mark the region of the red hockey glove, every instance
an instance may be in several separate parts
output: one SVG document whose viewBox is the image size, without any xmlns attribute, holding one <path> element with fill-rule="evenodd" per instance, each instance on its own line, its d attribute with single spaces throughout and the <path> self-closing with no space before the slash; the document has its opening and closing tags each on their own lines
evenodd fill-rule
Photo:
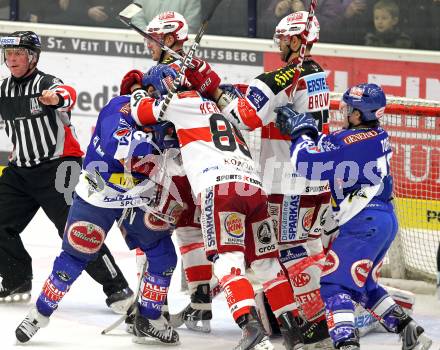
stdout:
<svg viewBox="0 0 440 350">
<path fill-rule="evenodd" d="M 120 95 L 132 94 L 131 93 L 131 88 L 134 84 L 138 83 L 137 84 L 141 85 L 143 74 L 140 70 L 131 70 L 125 74 L 121 82 L 120 89 Z"/>
<path fill-rule="evenodd" d="M 185 74 L 186 78 L 191 84 L 193 88 L 201 93 L 205 97 L 211 98 L 218 87 L 221 81 L 221 80 L 217 73 L 213 71 L 211 67 L 208 62 L 195 58 L 191 61 L 195 68 L 191 69 L 190 68 L 186 69 Z"/>
</svg>

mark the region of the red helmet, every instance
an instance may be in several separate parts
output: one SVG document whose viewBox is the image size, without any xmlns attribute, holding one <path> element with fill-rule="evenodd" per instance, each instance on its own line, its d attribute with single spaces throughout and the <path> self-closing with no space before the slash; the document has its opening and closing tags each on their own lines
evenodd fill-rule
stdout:
<svg viewBox="0 0 440 350">
<path fill-rule="evenodd" d="M 180 14 L 172 11 L 168 11 L 160 14 L 153 18 L 149 23 L 147 27 L 147 33 L 154 36 L 162 37 L 166 34 L 172 34 L 177 41 L 186 41 L 188 38 L 188 26 L 187 22 L 184 17 Z"/>
<path fill-rule="evenodd" d="M 308 15 L 308 11 L 299 11 L 290 14 L 283 18 L 278 24 L 275 29 L 274 40 L 277 45 L 280 37 L 285 36 L 292 36 L 301 35 L 306 29 Z M 312 43 L 317 42 L 319 38 L 319 34 L 320 26 L 316 16 L 313 17 L 307 40 L 308 43 Z"/>
</svg>

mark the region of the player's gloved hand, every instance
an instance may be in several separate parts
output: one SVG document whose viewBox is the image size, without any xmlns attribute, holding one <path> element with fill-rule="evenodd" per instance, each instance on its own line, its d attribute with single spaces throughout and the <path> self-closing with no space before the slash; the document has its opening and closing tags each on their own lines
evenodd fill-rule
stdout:
<svg viewBox="0 0 440 350">
<path fill-rule="evenodd" d="M 157 147 L 161 150 L 172 148 L 179 148 L 179 143 L 177 138 L 177 134 L 174 126 L 171 122 L 165 121 L 167 122 L 162 122 L 157 124 L 151 125 L 146 127 L 154 133 L 154 141 Z"/>
<path fill-rule="evenodd" d="M 290 103 L 284 106 L 276 108 L 275 111 L 277 113 L 276 126 L 281 132 L 283 134 L 291 136 L 292 140 L 295 140 L 302 135 L 307 135 L 315 140 L 318 136 L 318 129 L 315 120 L 311 114 L 307 113 L 298 113 L 293 109 L 293 105 Z"/>
<path fill-rule="evenodd" d="M 125 95 L 130 94 L 132 93 L 131 88 L 134 84 L 138 84 L 141 86 L 143 74 L 140 70 L 131 70 L 125 74 L 121 82 L 120 89 L 120 95 Z"/>
<path fill-rule="evenodd" d="M 214 94 L 220 84 L 221 80 L 217 73 L 213 71 L 211 67 L 208 62 L 195 58 L 191 61 L 194 68 L 187 68 L 185 71 L 185 75 L 186 79 L 190 82 L 193 88 L 201 93 L 203 97 L 211 98 Z"/>
</svg>

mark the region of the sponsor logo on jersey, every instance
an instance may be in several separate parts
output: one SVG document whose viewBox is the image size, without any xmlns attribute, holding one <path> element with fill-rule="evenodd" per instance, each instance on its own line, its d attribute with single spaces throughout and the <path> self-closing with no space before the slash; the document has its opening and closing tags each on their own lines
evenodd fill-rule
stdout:
<svg viewBox="0 0 440 350">
<path fill-rule="evenodd" d="M 269 98 L 258 88 L 254 86 L 250 86 L 248 91 L 247 98 L 255 107 L 257 111 L 260 111 L 269 100 Z"/>
<path fill-rule="evenodd" d="M 329 88 L 327 84 L 324 71 L 319 73 L 307 75 L 303 78 L 306 86 L 308 99 L 308 111 L 316 111 L 328 108 L 330 99 L 329 98 Z"/>
<path fill-rule="evenodd" d="M 225 175 L 217 176 L 216 178 L 216 182 L 226 182 L 237 181 L 241 181 L 252 184 L 257 186 L 262 187 L 262 185 L 261 181 L 257 180 L 246 175 L 232 174 L 234 175 Z"/>
<path fill-rule="evenodd" d="M 362 287 L 364 286 L 366 282 L 371 269 L 373 265 L 372 261 L 368 259 L 363 259 L 353 263 L 350 270 L 353 280 L 358 287 Z"/>
<path fill-rule="evenodd" d="M 277 245 L 275 241 L 276 240 L 272 240 L 273 234 L 271 218 L 269 218 L 262 221 L 258 222 L 252 224 L 252 228 L 254 235 L 256 238 L 255 242 L 256 252 L 258 256 L 277 250 Z"/>
<path fill-rule="evenodd" d="M 104 230 L 100 227 L 96 225 L 89 222 L 83 221 L 78 221 L 71 224 L 67 231 L 68 241 L 71 246 L 75 249 L 82 253 L 88 254 L 92 254 L 98 252 L 101 247 L 103 243 L 105 238 L 105 234 Z"/>
<path fill-rule="evenodd" d="M 31 115 L 35 115 L 40 113 L 42 112 L 42 108 L 39 103 L 38 98 L 35 97 L 30 99 L 30 111 Z"/>
<path fill-rule="evenodd" d="M 161 231 L 169 229 L 170 225 L 156 216 L 150 213 L 145 213 L 144 216 L 144 223 L 146 227 L 154 231 Z"/>
<path fill-rule="evenodd" d="M 227 233 L 233 237 L 236 238 L 241 238 L 244 234 L 244 226 L 242 221 L 240 217 L 235 213 L 232 213 L 227 215 L 224 221 L 224 227 Z"/>
<path fill-rule="evenodd" d="M 297 231 L 297 225 L 299 206 L 299 202 L 300 196 L 286 196 L 282 204 L 282 214 L 281 233 L 280 242 L 287 242 L 295 240 Z"/>
<path fill-rule="evenodd" d="M 277 204 L 268 202 L 268 211 L 270 216 L 271 216 L 273 223 L 275 235 L 275 237 L 279 237 L 280 216 L 280 204 Z"/>
<path fill-rule="evenodd" d="M 305 193 L 317 193 L 328 192 L 330 191 L 330 187 L 328 183 L 324 184 L 326 185 L 310 186 L 306 186 L 305 191 Z"/>
<path fill-rule="evenodd" d="M 236 167 L 236 168 L 240 170 L 244 170 L 247 172 L 254 172 L 255 170 L 253 164 L 246 159 L 243 160 L 235 158 L 224 158 L 224 164 L 227 165 L 231 165 Z"/>
<path fill-rule="evenodd" d="M 309 232 L 312 226 L 313 220 L 314 208 L 309 208 L 305 213 L 302 219 L 302 226 L 304 230 L 304 231 Z"/>
<path fill-rule="evenodd" d="M 296 287 L 302 287 L 308 284 L 311 279 L 310 275 L 306 273 L 300 273 L 298 274 L 293 276 L 292 281 L 293 279 L 293 285 Z"/>
<path fill-rule="evenodd" d="M 332 273 L 338 269 L 340 263 L 339 258 L 336 253 L 332 250 L 330 250 L 327 255 L 324 263 L 324 267 L 321 274 L 321 277 L 328 275 Z"/>
<path fill-rule="evenodd" d="M 203 212 L 204 214 L 202 222 L 204 226 L 204 232 L 206 236 L 206 242 L 207 248 L 214 248 L 216 245 L 216 238 L 214 218 L 214 204 L 213 199 L 214 195 L 213 188 L 211 187 L 206 190 L 205 194 Z"/>
<path fill-rule="evenodd" d="M 279 69 L 274 76 L 274 80 L 277 86 L 283 88 L 292 82 L 293 77 L 295 73 L 295 69 L 293 68 L 282 68 L 284 69 Z M 300 70 L 304 71 L 303 69 Z"/>
<path fill-rule="evenodd" d="M 309 94 L 313 94 L 319 92 L 321 92 L 330 91 L 326 82 L 325 75 L 323 74 L 319 74 L 319 76 L 313 75 L 304 77 L 305 82 L 307 87 L 307 91 Z"/>
<path fill-rule="evenodd" d="M 284 263 L 302 258 L 307 257 L 307 252 L 305 248 L 301 246 L 296 246 L 298 247 L 294 247 L 284 250 L 280 250 L 280 260 L 283 264 Z"/>
<path fill-rule="evenodd" d="M 349 135 L 343 138 L 343 142 L 347 144 L 351 144 L 355 143 L 368 139 L 375 137 L 378 135 L 377 131 L 373 130 L 369 130 L 371 131 L 357 133 L 355 134 Z"/>
<path fill-rule="evenodd" d="M 153 279 L 149 280 L 150 276 L 146 276 L 145 278 L 144 276 L 144 287 L 142 293 L 142 299 L 147 299 L 148 301 L 157 302 L 161 302 L 165 300 L 167 295 L 168 289 L 168 287 L 158 285 L 157 281 Z"/>
</svg>

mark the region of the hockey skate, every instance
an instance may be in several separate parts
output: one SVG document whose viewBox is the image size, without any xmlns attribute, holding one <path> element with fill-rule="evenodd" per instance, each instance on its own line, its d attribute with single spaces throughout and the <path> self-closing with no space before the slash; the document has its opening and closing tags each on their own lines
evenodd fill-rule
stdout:
<svg viewBox="0 0 440 350">
<path fill-rule="evenodd" d="M 239 344 L 233 350 L 273 350 L 274 347 L 267 336 L 259 318 L 256 309 L 253 307 L 251 307 L 251 313 L 240 316 L 237 320 L 238 324 L 242 330 L 242 337 L 239 342 Z"/>
<path fill-rule="evenodd" d="M 281 325 L 280 330 L 283 337 L 283 344 L 286 350 L 304 350 L 304 344 L 302 335 L 300 329 L 293 316 L 291 312 L 286 312 L 281 314 L 278 319 Z"/>
<path fill-rule="evenodd" d="M 24 303 L 29 302 L 31 297 L 32 283 L 30 280 L 23 282 L 20 286 L 10 289 L 3 287 L 0 282 L 0 303 L 15 303 L 20 302 Z"/>
<path fill-rule="evenodd" d="M 170 314 L 170 324 L 175 328 L 177 328 L 184 324 L 189 329 L 196 331 L 208 333 L 211 331 L 210 322 L 212 318 L 210 289 L 209 291 L 209 284 L 203 284 L 198 286 L 196 291 L 191 296 L 191 303 L 185 307 L 182 311 L 176 314 Z"/>
<path fill-rule="evenodd" d="M 325 319 L 317 322 L 310 322 L 306 321 L 301 318 L 297 318 L 297 321 L 300 326 L 304 341 L 305 346 L 304 347 L 305 350 L 316 350 L 314 349 L 330 350 L 334 349 L 332 340 L 329 335 L 328 330 L 327 324 Z"/>
<path fill-rule="evenodd" d="M 172 326 L 169 325 L 166 319 L 162 316 L 156 320 L 152 320 L 142 316 L 138 311 L 135 316 L 134 325 L 134 333 L 133 342 L 139 344 L 153 344 L 180 345 L 179 336 Z"/>
<path fill-rule="evenodd" d="M 109 295 L 106 301 L 105 301 L 108 307 L 112 309 L 115 313 L 120 314 L 125 314 L 130 306 L 133 304 L 133 291 L 128 287 Z"/>
<path fill-rule="evenodd" d="M 17 338 L 18 342 L 23 343 L 28 342 L 35 334 L 39 329 L 47 326 L 49 322 L 49 317 L 44 316 L 38 312 L 37 308 L 32 308 L 28 314 L 25 318 L 16 329 L 15 333 Z"/>
<path fill-rule="evenodd" d="M 424 329 L 420 326 L 413 320 L 411 320 L 402 331 L 400 335 L 402 339 L 402 350 L 426 350 L 430 348 L 432 344 L 432 340 L 427 337 L 424 332 Z"/>
</svg>

